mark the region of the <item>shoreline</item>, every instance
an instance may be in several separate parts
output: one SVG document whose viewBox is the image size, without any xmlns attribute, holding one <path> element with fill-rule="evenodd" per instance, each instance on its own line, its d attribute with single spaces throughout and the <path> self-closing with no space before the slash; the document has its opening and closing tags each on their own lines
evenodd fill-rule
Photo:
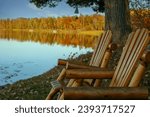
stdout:
<svg viewBox="0 0 150 117">
<path fill-rule="evenodd" d="M 36 100 L 40 99 L 44 99 L 45 94 L 47 93 L 47 89 L 51 90 L 49 89 L 51 88 L 50 83 L 51 79 L 52 79 L 55 77 L 51 75 L 53 71 L 54 72 L 57 73 L 61 68 L 58 67 L 60 66 L 57 66 L 44 73 L 40 75 L 29 78 L 24 80 L 20 80 L 12 84 L 9 84 L 1 86 L 2 88 L 0 90 L 0 99 L 3 100 L 26 100 L 30 99 L 28 100 L 36 99 Z M 42 95 L 44 96 L 40 96 L 40 94 Z"/>
<path fill-rule="evenodd" d="M 63 66 L 58 66 L 58 65 L 40 75 L 29 78 L 24 80 L 20 80 L 12 84 L 8 84 L 6 85 L 0 86 L 0 100 L 45 100 L 51 88 L 51 84 L 50 83 L 51 81 L 56 79 L 60 73 L 63 68 Z M 74 63 L 81 63 L 88 64 L 89 59 L 90 61 L 91 53 L 87 53 L 87 54 L 80 55 L 77 57 L 73 59 L 68 59 L 68 61 L 70 61 Z"/>
<path fill-rule="evenodd" d="M 58 65 L 53 68 L 47 71 L 40 75 L 32 77 L 28 79 L 18 81 L 12 84 L 5 85 L 1 87 L 0 88 L 0 100 L 45 100 L 51 88 L 50 82 L 58 77 L 60 73 L 63 68 L 63 66 L 58 66 Z M 92 53 L 88 53 L 86 54 L 80 55 L 76 58 L 72 59 L 68 59 L 68 61 L 70 61 L 73 63 L 81 63 L 88 64 L 92 55 Z M 142 79 L 140 86 L 146 87 L 149 89 L 149 93 L 150 91 L 150 66 L 148 66 L 148 67 L 143 78 Z M 116 55 L 114 58 L 113 56 L 108 67 L 112 69 L 116 64 L 117 62 Z M 149 94 L 150 97 L 150 93 Z"/>
</svg>

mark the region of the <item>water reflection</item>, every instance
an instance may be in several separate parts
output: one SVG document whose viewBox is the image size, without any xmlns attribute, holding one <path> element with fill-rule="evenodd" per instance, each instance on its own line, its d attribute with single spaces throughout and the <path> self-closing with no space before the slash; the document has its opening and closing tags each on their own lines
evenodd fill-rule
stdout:
<svg viewBox="0 0 150 117">
<path fill-rule="evenodd" d="M 9 39 L 14 39 L 20 41 L 31 41 L 43 43 L 50 44 L 50 45 L 55 44 L 63 45 L 67 46 L 74 45 L 72 46 L 76 47 L 78 46 L 82 48 L 83 47 L 87 48 L 90 47 L 94 47 L 94 43 L 97 39 L 96 37 L 92 36 L 83 35 L 71 34 L 57 34 L 49 33 L 46 31 L 40 31 L 32 32 L 24 30 L 25 31 L 5 30 L 1 30 L 0 33 L 0 38 Z"/>
<path fill-rule="evenodd" d="M 67 35 L 59 34 L 59 35 L 43 32 L 37 33 L 39 32 L 16 31 L 0 31 L 0 85 L 3 85 L 8 83 L 12 83 L 16 81 L 21 79 L 25 79 L 33 76 L 38 75 L 48 70 L 56 65 L 58 58 L 62 58 L 66 59 L 72 52 L 72 54 L 76 53 L 76 55 L 83 54 L 81 53 L 85 53 L 88 51 L 92 51 L 93 43 L 93 41 L 96 41 L 96 38 L 88 36 Z"/>
</svg>

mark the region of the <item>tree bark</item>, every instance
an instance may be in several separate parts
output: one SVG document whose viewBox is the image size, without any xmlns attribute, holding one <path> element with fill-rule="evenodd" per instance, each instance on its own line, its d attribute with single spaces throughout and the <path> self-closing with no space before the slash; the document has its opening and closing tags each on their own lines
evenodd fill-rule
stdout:
<svg viewBox="0 0 150 117">
<path fill-rule="evenodd" d="M 126 40 L 128 35 L 131 31 L 130 13 L 129 10 L 129 1 L 127 0 L 104 0 L 105 2 L 105 30 L 111 30 L 113 34 L 113 36 L 112 37 L 114 42 L 124 43 Z"/>
</svg>

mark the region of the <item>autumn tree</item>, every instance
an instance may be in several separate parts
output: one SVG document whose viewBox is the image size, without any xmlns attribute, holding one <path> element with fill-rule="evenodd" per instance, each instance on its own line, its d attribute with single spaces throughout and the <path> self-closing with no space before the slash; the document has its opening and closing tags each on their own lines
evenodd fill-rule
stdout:
<svg viewBox="0 0 150 117">
<path fill-rule="evenodd" d="M 97 14 L 98 15 L 84 16 L 80 15 L 77 20 L 75 16 L 66 16 L 55 18 L 51 17 L 45 18 L 26 18 L 8 19 L 0 19 L 0 29 L 7 29 L 9 30 L 14 29 L 29 30 L 29 31 L 36 30 L 53 30 L 57 29 L 64 30 L 101 30 L 104 25 L 104 16 L 99 15 Z"/>
<path fill-rule="evenodd" d="M 129 10 L 129 1 L 127 0 L 68 0 L 65 2 L 71 6 L 76 8 L 77 7 L 91 7 L 94 11 L 99 12 L 105 12 L 105 30 L 112 30 L 113 34 L 113 40 L 119 42 L 121 42 L 125 40 L 127 36 L 131 31 L 130 15 Z M 35 4 L 38 8 L 42 8 L 47 6 L 52 7 L 59 5 L 57 4 L 63 0 L 30 0 L 30 2 Z"/>
<path fill-rule="evenodd" d="M 139 28 L 146 27 L 144 28 L 150 29 L 150 1 L 148 0 L 141 0 L 143 1 L 139 0 L 132 0 L 130 1 L 131 17 L 131 21 L 133 22 L 131 22 L 134 29 Z"/>
</svg>

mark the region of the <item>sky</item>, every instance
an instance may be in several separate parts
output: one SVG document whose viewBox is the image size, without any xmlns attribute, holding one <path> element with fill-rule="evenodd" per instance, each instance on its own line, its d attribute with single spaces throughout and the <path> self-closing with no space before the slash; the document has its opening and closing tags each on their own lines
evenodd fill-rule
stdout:
<svg viewBox="0 0 150 117">
<path fill-rule="evenodd" d="M 75 9 L 71 7 L 64 2 L 61 2 L 57 7 L 53 8 L 48 8 L 48 7 L 41 9 L 37 8 L 34 4 L 29 3 L 29 0 L 0 0 L 0 19 L 13 18 L 13 19 L 16 18 L 22 17 L 26 18 L 43 17 L 51 17 L 66 16 L 70 16 L 75 15 L 74 13 Z M 80 14 L 87 15 L 94 14 L 93 10 L 90 8 L 79 8 L 79 10 Z"/>
</svg>

